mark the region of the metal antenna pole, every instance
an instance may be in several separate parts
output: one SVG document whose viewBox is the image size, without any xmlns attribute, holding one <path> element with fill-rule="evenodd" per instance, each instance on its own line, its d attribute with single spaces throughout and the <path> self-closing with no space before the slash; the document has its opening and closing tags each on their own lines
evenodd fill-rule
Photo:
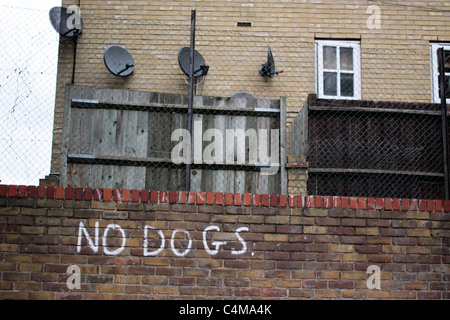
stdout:
<svg viewBox="0 0 450 320">
<path fill-rule="evenodd" d="M 438 57 L 440 68 L 440 83 L 441 105 L 441 118 L 442 134 L 443 152 L 443 156 L 444 164 L 443 162 L 444 176 L 444 199 L 449 201 L 449 189 L 450 191 L 449 182 L 449 168 L 448 139 L 448 135 L 447 112 L 446 99 L 445 74 L 445 65 L 444 49 L 440 48 L 438 51 Z"/>
<path fill-rule="evenodd" d="M 194 62 L 195 40 L 195 32 L 196 14 L 196 10 L 191 10 L 191 23 L 190 46 L 190 61 L 189 84 L 188 107 L 188 119 L 187 128 L 191 142 L 187 145 L 189 145 L 189 151 L 187 152 L 186 167 L 186 183 L 185 187 L 186 191 L 190 191 L 191 177 L 191 163 L 192 159 L 191 155 L 192 149 L 192 131 L 193 109 L 194 87 Z"/>
</svg>

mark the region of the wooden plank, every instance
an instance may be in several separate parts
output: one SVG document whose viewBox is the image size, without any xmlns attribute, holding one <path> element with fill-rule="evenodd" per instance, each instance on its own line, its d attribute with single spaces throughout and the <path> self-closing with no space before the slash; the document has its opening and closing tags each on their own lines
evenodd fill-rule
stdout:
<svg viewBox="0 0 450 320">
<path fill-rule="evenodd" d="M 80 110 L 79 114 L 74 114 L 74 115 L 80 123 L 73 129 L 79 130 L 78 132 L 72 131 L 74 139 L 74 143 L 76 139 L 78 144 L 75 148 L 82 154 L 93 154 L 93 133 L 94 127 L 93 114 L 93 110 Z M 92 167 L 80 165 L 76 169 L 79 176 L 80 187 L 92 187 L 93 183 L 91 175 L 92 175 Z M 78 93 L 76 88 L 73 94 L 82 99 L 91 99 L 95 94 L 95 89 L 81 88 Z"/>
<path fill-rule="evenodd" d="M 267 160 L 260 157 L 267 157 L 270 148 L 270 140 L 269 136 L 270 128 L 270 123 L 268 118 L 260 117 L 258 119 L 258 144 L 259 148 L 258 152 L 259 156 L 259 162 Z M 259 174 L 257 181 L 256 193 L 261 194 L 269 194 L 269 177 L 266 175 Z M 263 130 L 267 130 L 267 134 L 262 134 L 261 131 Z"/>
<path fill-rule="evenodd" d="M 348 112 L 353 112 L 364 113 L 362 112 L 371 113 L 390 113 L 405 114 L 422 115 L 426 115 L 437 116 L 441 114 L 441 112 L 437 111 L 419 110 L 407 109 L 400 109 L 378 108 L 371 108 L 349 107 L 327 106 L 310 106 L 308 110 L 315 111 L 325 111 Z"/>
<path fill-rule="evenodd" d="M 225 152 L 224 151 L 225 163 L 227 164 L 232 162 L 235 163 L 235 153 L 236 155 L 235 149 L 236 147 L 234 141 L 227 141 L 229 140 L 227 136 L 225 136 L 225 142 L 224 146 Z M 235 193 L 235 185 L 234 181 L 235 181 L 234 171 L 228 170 L 225 171 L 224 188 L 224 192 Z M 229 128 L 235 128 L 236 118 L 233 116 L 228 116 L 226 119 L 225 130 Z"/>
<path fill-rule="evenodd" d="M 72 152 L 82 153 L 85 147 L 83 144 L 87 133 L 82 131 L 89 129 L 83 118 L 84 112 L 74 112 L 71 107 L 71 100 L 73 97 L 83 99 L 91 99 L 95 93 L 95 88 L 71 86 L 66 86 L 66 96 L 63 125 L 63 131 L 61 173 L 60 181 L 61 185 L 85 187 L 88 186 L 89 182 L 85 180 L 86 172 L 81 166 L 71 166 L 70 171 L 67 164 L 67 155 Z"/>
<path fill-rule="evenodd" d="M 443 177 L 443 173 L 427 172 L 405 171 L 384 170 L 374 169 L 360 169 L 338 168 L 309 168 L 310 173 L 349 173 L 372 174 L 378 174 L 401 175 L 421 176 L 432 177 Z"/>
<path fill-rule="evenodd" d="M 193 114 L 193 120 L 192 129 L 193 127 L 192 137 L 193 141 L 191 151 L 192 149 L 192 154 L 194 159 L 193 163 L 195 163 L 199 160 L 201 160 L 203 149 L 198 145 L 198 141 L 203 141 L 203 134 L 204 126 L 203 121 L 204 115 L 200 114 Z M 202 191 L 202 169 L 191 169 L 191 180 L 190 191 Z M 202 152 L 197 156 L 195 151 L 198 147 Z M 196 156 L 200 158 L 197 161 L 195 158 Z M 196 128 L 201 128 L 201 130 L 196 130 Z"/>
<path fill-rule="evenodd" d="M 260 174 L 260 172 L 254 172 L 248 171 L 246 172 L 245 173 L 245 188 L 244 192 L 249 193 L 257 193 L 256 182 L 257 181 Z M 258 131 L 258 117 L 247 117 L 246 122 L 247 122 L 246 126 L 247 130 L 252 129 L 256 132 Z M 255 151 L 251 150 L 253 146 L 248 145 L 247 147 L 247 151 L 246 153 L 247 159 L 250 159 L 250 152 L 254 152 Z M 256 155 L 256 161 L 258 161 L 258 155 Z M 253 163 L 248 163 L 251 164 Z"/>
<path fill-rule="evenodd" d="M 154 102 L 148 103 L 128 103 L 120 101 L 111 101 L 91 100 L 79 101 L 79 99 L 75 99 L 71 102 L 74 108 L 101 109 L 133 110 L 137 110 L 151 112 L 166 112 L 170 113 L 175 112 L 187 113 L 188 105 L 183 104 L 163 103 L 158 103 Z M 271 108 L 245 107 L 234 107 L 228 104 L 226 108 L 216 106 L 202 105 L 193 106 L 194 113 L 212 113 L 226 115 L 239 115 L 243 116 L 248 115 L 275 117 L 279 117 L 280 113 L 280 109 Z"/>
<path fill-rule="evenodd" d="M 187 128 L 187 114 L 181 113 L 174 113 L 172 119 L 172 130 L 168 133 L 167 138 L 167 143 L 169 155 L 171 157 L 172 148 L 173 149 L 177 143 L 171 141 L 171 136 L 174 131 L 178 129 L 182 129 Z M 170 181 L 173 187 L 169 190 L 185 190 L 186 174 L 185 166 L 181 169 L 175 168 L 172 165 L 172 175 Z"/>
<path fill-rule="evenodd" d="M 244 193 L 245 191 L 245 172 L 241 170 L 236 170 L 235 173 L 235 185 L 234 192 L 237 193 Z M 246 117 L 240 116 L 236 116 L 235 119 L 235 127 L 233 127 L 237 130 L 241 130 L 246 131 L 247 124 Z M 237 158 L 238 158 L 238 154 L 242 149 L 246 150 L 246 140 L 244 136 L 243 145 L 239 145 L 236 141 L 235 156 Z M 244 163 L 238 163 L 239 165 L 243 164 L 242 165 L 246 163 L 248 158 L 244 159 Z M 244 152 L 244 154 L 248 155 L 248 152 Z"/>
<path fill-rule="evenodd" d="M 215 179 L 215 175 L 214 170 L 202 170 L 201 191 L 214 191 Z M 203 136 L 207 130 L 214 129 L 215 119 L 214 115 L 209 114 L 205 114 L 203 117 Z M 203 141 L 202 152 L 203 163 L 212 161 L 209 154 L 205 154 L 204 150 L 212 141 Z"/>
<path fill-rule="evenodd" d="M 227 192 L 226 185 L 226 171 L 222 170 L 215 170 L 214 173 L 214 187 L 213 191 L 216 192 Z M 222 115 L 215 115 L 214 118 L 214 127 L 221 132 L 222 132 L 222 136 L 225 137 L 226 124 L 227 120 L 226 121 L 226 116 Z M 225 143 L 223 146 L 223 151 L 222 149 L 223 156 L 222 163 L 224 163 L 225 159 Z"/>
</svg>

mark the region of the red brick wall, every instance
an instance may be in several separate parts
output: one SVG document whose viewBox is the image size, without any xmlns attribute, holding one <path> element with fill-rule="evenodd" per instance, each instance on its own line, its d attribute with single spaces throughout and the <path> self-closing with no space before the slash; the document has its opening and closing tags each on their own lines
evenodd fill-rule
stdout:
<svg viewBox="0 0 450 320">
<path fill-rule="evenodd" d="M 33 187 L 0 185 L 0 299 L 144 299 L 205 298 L 282 299 L 449 299 L 449 239 L 450 201 L 434 200 L 354 198 L 335 197 L 161 192 L 142 190 L 80 189 L 57 187 Z M 381 271 L 380 289 L 369 289 L 367 268 L 372 265 L 378 266 Z M 80 267 L 80 288 L 68 289 L 67 282 L 70 276 L 67 268 L 72 265 Z"/>
</svg>

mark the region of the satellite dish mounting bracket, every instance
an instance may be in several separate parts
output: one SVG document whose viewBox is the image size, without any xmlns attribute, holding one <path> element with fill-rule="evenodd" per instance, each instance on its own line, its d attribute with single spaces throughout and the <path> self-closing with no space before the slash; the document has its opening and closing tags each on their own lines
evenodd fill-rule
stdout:
<svg viewBox="0 0 450 320">
<path fill-rule="evenodd" d="M 277 75 L 284 72 L 285 71 L 275 71 L 275 63 L 270 46 L 268 46 L 268 53 L 267 62 L 263 64 L 262 63 L 262 68 L 263 69 L 259 70 L 259 75 L 265 78 L 270 77 L 274 76 L 272 75 Z"/>
</svg>

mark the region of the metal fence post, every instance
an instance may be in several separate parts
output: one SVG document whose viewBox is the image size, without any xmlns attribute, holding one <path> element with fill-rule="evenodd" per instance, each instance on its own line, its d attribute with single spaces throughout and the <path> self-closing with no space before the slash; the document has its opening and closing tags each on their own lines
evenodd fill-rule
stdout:
<svg viewBox="0 0 450 320">
<path fill-rule="evenodd" d="M 195 40 L 195 34 L 196 14 L 196 10 L 191 10 L 191 22 L 190 45 L 190 62 L 189 83 L 188 106 L 188 118 L 187 129 L 190 135 L 189 136 L 191 140 L 191 144 L 189 144 L 189 148 L 191 148 L 192 140 L 192 119 L 193 115 L 192 115 L 194 92 L 194 62 Z M 186 191 L 190 191 L 191 157 L 191 152 L 187 152 L 188 157 L 189 157 L 186 161 L 186 183 L 185 187 Z"/>
<path fill-rule="evenodd" d="M 445 200 L 449 200 L 449 170 L 448 147 L 448 136 L 447 113 L 446 99 L 445 76 L 445 68 L 444 64 L 445 62 L 444 53 L 444 49 L 440 48 L 438 51 L 438 57 L 440 69 L 440 76 L 439 80 L 440 84 L 441 102 L 441 112 L 442 134 L 443 152 L 443 156 L 444 164 L 443 162 L 444 176 L 444 196 Z"/>
</svg>

